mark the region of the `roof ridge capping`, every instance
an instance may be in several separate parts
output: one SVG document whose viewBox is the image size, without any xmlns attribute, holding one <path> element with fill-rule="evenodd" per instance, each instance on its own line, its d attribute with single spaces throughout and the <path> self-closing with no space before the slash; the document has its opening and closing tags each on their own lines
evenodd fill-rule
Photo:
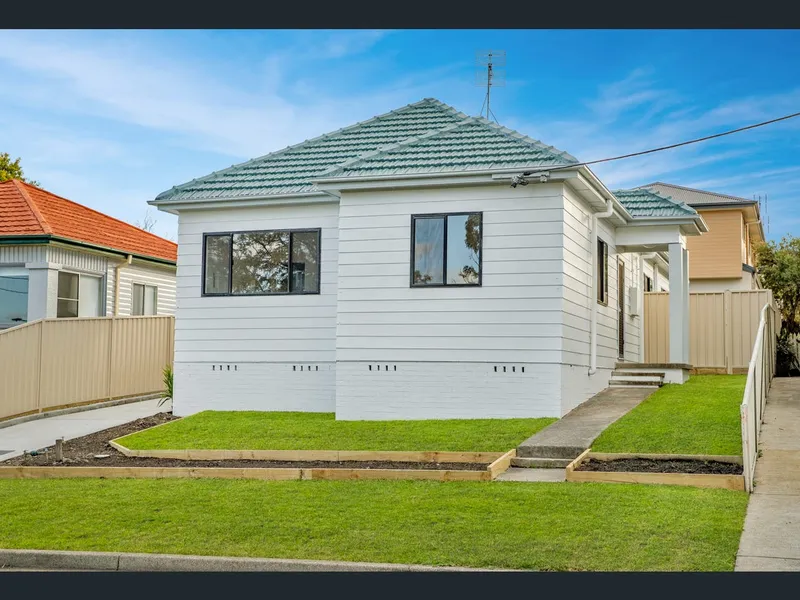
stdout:
<svg viewBox="0 0 800 600">
<path fill-rule="evenodd" d="M 469 116 L 435 98 L 429 97 L 383 113 L 338 129 L 268 153 L 211 173 L 173 187 L 158 194 L 153 202 L 157 202 L 164 199 L 175 192 L 179 191 L 199 182 L 209 182 L 217 179 L 225 173 L 257 163 L 266 159 L 278 156 L 309 143 L 315 143 L 346 131 L 352 130 L 370 123 L 384 119 L 391 115 L 400 114 L 414 108 L 427 104 L 433 104 L 448 111 L 454 116 L 466 118 Z M 333 165 L 337 167 L 341 165 Z"/>
<path fill-rule="evenodd" d="M 424 134 L 407 138 L 399 142 L 382 147 L 372 152 L 355 157 L 337 165 L 333 166 L 312 179 L 311 181 L 326 179 L 335 177 L 337 172 L 343 171 L 357 164 L 402 147 L 412 145 L 417 142 L 437 136 L 441 134 L 450 132 L 470 123 L 475 122 L 476 118 L 467 116 L 465 119 L 440 129 L 428 131 Z"/>
<path fill-rule="evenodd" d="M 696 188 L 692 188 L 675 184 L 658 181 L 646 185 L 638 186 L 633 189 L 647 189 L 651 192 L 650 188 L 657 185 L 675 188 L 689 192 L 700 193 L 707 194 L 723 198 L 727 198 L 738 201 L 742 203 L 753 203 L 757 202 L 756 200 L 713 191 Z"/>
<path fill-rule="evenodd" d="M 479 116 L 474 118 L 480 123 L 491 127 L 508 136 L 533 145 L 541 149 L 550 151 L 554 154 L 563 157 L 567 163 L 579 163 L 580 161 L 574 156 L 567 152 L 548 144 L 515 130 L 499 124 L 483 117 Z"/>
<path fill-rule="evenodd" d="M 321 181 L 336 178 L 338 174 L 362 162 L 367 161 L 383 154 L 388 154 L 401 147 L 410 146 L 422 141 L 450 133 L 468 125 L 476 124 L 490 127 L 500 133 L 515 140 L 532 146 L 538 150 L 545 150 L 558 157 L 563 159 L 565 164 L 554 164 L 549 166 L 566 166 L 579 163 L 577 158 L 566 152 L 509 128 L 499 125 L 479 116 L 470 117 L 465 115 L 465 118 L 460 121 L 439 129 L 430 131 L 418 136 L 413 136 L 396 143 L 382 147 L 372 152 L 356 157 L 345 162 L 334 166 L 314 177 L 311 181 Z M 536 169 L 545 169 L 549 167 L 543 166 Z M 465 114 L 458 112 L 459 116 Z"/>
<path fill-rule="evenodd" d="M 25 186 L 29 184 L 18 179 L 11 179 L 10 182 L 17 190 L 27 204 L 33 215 L 41 227 L 44 233 L 48 234 L 52 234 L 53 230 L 38 208 L 34 200 L 30 196 Z M 36 186 L 30 185 L 37 189 L 41 189 Z"/>
<path fill-rule="evenodd" d="M 668 202 L 679 208 L 687 214 L 700 216 L 694 208 L 683 202 L 674 199 L 670 196 L 661 194 L 650 189 L 642 188 L 632 188 L 628 189 L 620 189 L 612 191 L 613 195 L 624 205 L 625 205 L 623 198 L 624 196 L 638 194 L 638 195 L 647 194 Z"/>
</svg>

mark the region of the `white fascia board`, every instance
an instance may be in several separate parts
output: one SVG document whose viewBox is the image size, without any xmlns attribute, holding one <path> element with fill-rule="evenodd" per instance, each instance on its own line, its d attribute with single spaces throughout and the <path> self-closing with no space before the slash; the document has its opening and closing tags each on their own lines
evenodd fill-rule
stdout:
<svg viewBox="0 0 800 600">
<path fill-rule="evenodd" d="M 672 243 L 681 243 L 684 237 L 679 227 L 675 225 L 654 225 L 644 226 L 636 224 L 616 228 L 616 236 L 615 243 L 617 247 L 629 248 L 636 252 L 649 250 L 656 252 Z"/>
<path fill-rule="evenodd" d="M 193 210 L 263 206 L 296 205 L 327 203 L 337 203 L 338 198 L 322 191 L 308 194 L 292 194 L 239 198 L 218 198 L 203 200 L 188 200 L 172 202 L 166 201 L 148 201 L 149 204 L 165 212 L 177 214 L 182 210 Z"/>
<path fill-rule="evenodd" d="M 668 217 L 636 218 L 627 225 L 631 227 L 647 227 L 665 225 L 678 226 L 683 234 L 692 236 L 696 236 L 708 232 L 708 228 L 704 220 L 698 214 L 697 216 L 677 217 Z"/>
</svg>

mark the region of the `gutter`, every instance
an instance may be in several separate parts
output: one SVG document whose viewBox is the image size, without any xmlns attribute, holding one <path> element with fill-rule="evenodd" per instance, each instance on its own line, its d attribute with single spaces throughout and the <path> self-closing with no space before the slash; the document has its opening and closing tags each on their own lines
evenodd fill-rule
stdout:
<svg viewBox="0 0 800 600">
<path fill-rule="evenodd" d="M 132 254 L 123 250 L 118 250 L 113 248 L 53 235 L 46 234 L 44 235 L 0 236 L 0 245 L 27 245 L 56 243 L 68 246 L 75 246 L 81 248 L 89 249 L 95 252 L 109 254 L 115 256 L 132 256 L 137 259 L 161 264 L 169 266 L 176 267 L 176 261 L 157 257 L 140 254 Z"/>
<path fill-rule="evenodd" d="M 598 222 L 599 218 L 609 218 L 614 212 L 614 207 L 611 199 L 607 199 L 606 210 L 602 212 L 592 214 L 591 244 L 592 252 L 592 295 L 590 300 L 592 307 L 590 313 L 590 367 L 588 373 L 590 376 L 595 374 L 597 370 L 597 318 L 598 304 L 597 300 L 598 286 L 598 254 L 597 250 Z"/>
</svg>

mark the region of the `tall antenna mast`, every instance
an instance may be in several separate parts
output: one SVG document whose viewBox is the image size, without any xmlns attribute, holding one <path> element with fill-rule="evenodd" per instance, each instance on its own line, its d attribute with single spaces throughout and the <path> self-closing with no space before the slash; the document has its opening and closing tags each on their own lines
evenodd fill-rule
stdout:
<svg viewBox="0 0 800 600">
<path fill-rule="evenodd" d="M 483 104 L 481 109 L 480 116 L 484 116 L 484 106 L 485 108 L 485 119 L 493 119 L 498 122 L 496 117 L 491 110 L 490 104 L 492 87 L 501 87 L 505 86 L 505 76 L 506 54 L 505 50 L 487 50 L 476 52 L 476 64 L 478 68 L 476 72 L 476 85 L 480 87 L 486 87 L 486 93 Z"/>
</svg>

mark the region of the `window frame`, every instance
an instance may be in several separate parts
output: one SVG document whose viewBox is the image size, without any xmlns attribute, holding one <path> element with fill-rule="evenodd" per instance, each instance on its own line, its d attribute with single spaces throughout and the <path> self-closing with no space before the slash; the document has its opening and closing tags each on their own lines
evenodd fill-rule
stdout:
<svg viewBox="0 0 800 600">
<path fill-rule="evenodd" d="M 77 280 L 76 289 L 76 298 L 67 298 L 63 297 L 59 294 L 60 282 L 57 280 L 56 289 L 56 318 L 80 318 L 80 273 L 67 270 L 58 270 L 57 279 L 60 279 L 62 275 L 74 276 Z M 76 313 L 75 317 L 63 317 L 58 315 L 58 305 L 59 301 L 74 302 L 76 308 L 75 313 Z"/>
<path fill-rule="evenodd" d="M 321 294 L 322 267 L 321 262 L 322 236 L 321 237 L 322 228 L 296 228 L 292 229 L 246 230 L 213 232 L 203 232 L 201 272 L 201 297 L 253 297 L 299 295 L 317 295 Z M 288 233 L 288 270 L 287 291 L 266 292 L 250 294 L 234 293 L 232 284 L 233 268 L 233 234 L 251 234 L 253 233 L 270 234 Z M 292 291 L 292 271 L 291 267 L 292 261 L 292 239 L 294 233 L 316 233 L 318 237 L 316 260 L 319 267 L 319 284 L 316 291 Z M 222 293 L 206 293 L 206 249 L 208 237 L 221 237 L 226 235 L 230 241 L 230 254 L 228 278 L 228 292 Z"/>
<path fill-rule="evenodd" d="M 644 279 L 643 282 L 643 292 L 652 292 L 654 287 L 653 278 L 647 275 L 648 274 L 643 274 Z"/>
<path fill-rule="evenodd" d="M 158 316 L 158 286 L 153 284 L 139 281 L 131 281 L 131 316 Z M 155 312 L 151 315 L 144 314 L 138 315 L 134 313 L 134 300 L 135 286 L 140 286 L 143 288 L 142 309 L 144 311 L 146 288 L 150 287 L 155 290 L 154 307 Z"/>
<path fill-rule="evenodd" d="M 608 256 L 608 243 L 598 236 L 597 239 L 597 261 L 595 267 L 596 276 L 598 284 L 597 289 L 598 295 L 596 299 L 597 303 L 608 307 L 609 297 L 609 279 Z M 601 265 L 602 267 L 602 278 L 601 275 Z"/>
<path fill-rule="evenodd" d="M 483 264 L 483 242 L 484 232 L 482 211 L 461 211 L 457 212 L 411 214 L 410 254 L 409 283 L 410 288 L 436 288 L 449 287 L 453 288 L 476 287 L 482 287 Z M 478 261 L 478 283 L 467 283 L 455 284 L 447 283 L 447 257 L 448 227 L 447 218 L 451 216 L 469 216 L 478 214 L 480 222 L 480 239 Z M 443 283 L 429 284 L 415 284 L 414 280 L 415 262 L 416 219 L 426 219 L 440 218 L 444 220 L 443 243 Z"/>
<path fill-rule="evenodd" d="M 107 287 L 106 278 L 105 274 L 91 271 L 78 270 L 71 268 L 63 268 L 58 271 L 58 277 L 60 278 L 61 274 L 72 275 L 78 277 L 78 294 L 77 299 L 60 297 L 58 293 L 58 284 L 56 287 L 56 318 L 96 318 L 106 316 L 107 301 L 106 297 Z M 97 315 L 89 316 L 80 316 L 81 302 L 81 283 L 83 279 L 87 277 L 98 281 L 98 290 Z M 77 317 L 58 317 L 58 301 L 77 302 Z"/>
</svg>

